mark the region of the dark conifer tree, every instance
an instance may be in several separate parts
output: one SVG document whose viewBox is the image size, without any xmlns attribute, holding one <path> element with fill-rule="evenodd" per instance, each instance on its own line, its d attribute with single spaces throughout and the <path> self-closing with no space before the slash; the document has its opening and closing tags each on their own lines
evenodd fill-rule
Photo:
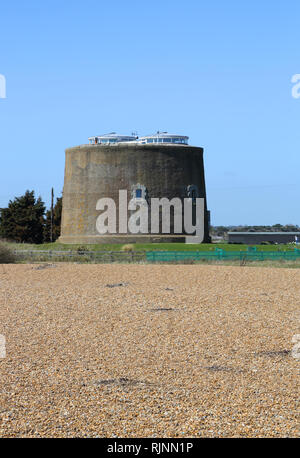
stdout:
<svg viewBox="0 0 300 458">
<path fill-rule="evenodd" d="M 24 195 L 9 201 L 8 207 L 0 209 L 0 237 L 18 242 L 33 243 L 43 243 L 44 213 L 45 215 L 45 205 L 41 198 L 42 197 L 35 198 L 34 191 L 27 190 Z"/>
</svg>

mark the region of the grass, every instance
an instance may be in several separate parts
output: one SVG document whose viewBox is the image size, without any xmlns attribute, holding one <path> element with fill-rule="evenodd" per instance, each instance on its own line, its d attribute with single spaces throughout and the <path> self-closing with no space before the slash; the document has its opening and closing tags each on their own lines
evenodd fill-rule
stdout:
<svg viewBox="0 0 300 458">
<path fill-rule="evenodd" d="M 222 249 L 225 251 L 247 251 L 248 245 L 229 244 L 225 243 L 209 244 L 160 243 L 154 244 L 93 244 L 89 245 L 75 244 L 48 243 L 36 245 L 37 244 L 21 244 L 10 242 L 2 242 L 2 247 L 6 247 L 9 251 L 16 250 L 29 251 L 26 254 L 19 256 L 17 262 L 59 262 L 102 263 L 142 263 L 146 262 L 146 258 L 145 251 L 196 251 L 215 252 L 216 249 Z M 273 267 L 300 268 L 300 260 L 291 260 L 279 259 L 257 261 L 253 260 L 217 259 L 206 259 L 202 260 L 179 260 L 173 263 L 191 264 L 238 265 Z M 295 246 L 291 244 L 284 245 L 256 245 L 257 251 L 293 251 Z M 33 256 L 31 253 L 37 250 L 50 251 L 65 251 L 67 255 L 51 253 L 51 256 L 41 253 Z M 92 254 L 96 251 L 107 252 L 104 254 Z M 79 252 L 84 250 L 91 253 L 84 254 Z M 68 252 L 72 251 L 72 257 Z M 169 262 L 162 262 L 163 265 Z"/>
<path fill-rule="evenodd" d="M 226 251 L 247 251 L 248 245 L 220 243 L 216 244 L 195 244 L 173 243 L 155 243 L 141 244 L 137 243 L 133 245 L 134 251 L 215 251 L 216 248 L 223 249 Z M 92 244 L 88 245 L 76 244 L 62 244 L 58 242 L 39 244 L 24 244 L 9 242 L 5 242 L 5 245 L 17 250 L 35 250 L 76 251 L 79 249 L 83 249 L 85 251 L 121 251 L 127 244 Z M 281 244 L 279 245 L 256 245 L 257 251 L 263 251 L 294 250 L 295 246 L 291 244 Z"/>
<path fill-rule="evenodd" d="M 166 262 L 162 262 L 161 265 L 174 264 L 183 264 L 204 265 L 208 265 L 231 266 L 256 267 L 279 268 L 291 268 L 295 269 L 300 268 L 300 260 L 298 259 L 293 261 L 287 260 L 268 260 L 256 261 L 248 260 L 244 261 L 236 260 L 203 260 L 205 259 L 197 261 L 188 261 Z"/>
<path fill-rule="evenodd" d="M 272 268 L 279 268 L 300 269 L 300 260 L 291 261 L 281 260 L 273 260 L 253 261 L 249 260 L 245 261 L 235 260 L 203 260 L 193 261 L 194 260 L 186 261 L 187 260 L 168 262 L 155 263 L 153 264 L 168 265 L 204 265 L 227 266 L 257 267 Z M 45 264 L 61 262 L 81 264 L 137 264 L 148 264 L 148 262 L 143 258 L 131 260 L 130 258 L 124 258 L 117 255 L 112 262 L 109 257 L 105 257 L 96 259 L 92 259 L 86 256 L 75 256 L 71 258 L 64 256 L 59 256 L 61 257 L 54 256 L 50 258 L 45 255 L 41 255 L 33 258 L 27 257 L 16 260 L 17 264 L 26 264 L 31 263 L 38 264 L 45 263 Z"/>
<path fill-rule="evenodd" d="M 146 258 L 145 251 L 202 251 L 215 253 L 216 248 L 226 251 L 247 251 L 248 245 L 222 244 L 203 244 L 187 245 L 183 243 L 135 244 L 94 244 L 90 245 L 74 244 L 49 243 L 37 245 L 33 244 L 20 244 L 8 242 L 1 243 L 11 250 L 24 250 L 28 252 L 19 256 L 17 262 L 21 263 L 25 262 L 60 262 L 99 263 L 146 263 Z M 208 259 L 194 260 L 182 259 L 177 261 L 167 262 L 160 262 L 163 264 L 194 264 L 244 266 L 276 267 L 295 268 L 300 268 L 300 259 L 296 260 L 277 259 L 271 260 Z M 291 244 L 285 245 L 256 245 L 257 251 L 293 251 L 295 246 Z M 38 250 L 67 252 L 64 254 L 51 253 L 50 257 L 47 253 L 38 253 L 34 256 L 30 253 Z M 92 252 L 102 251 L 104 254 L 97 254 Z M 80 251 L 87 251 L 87 254 L 80 253 Z"/>
</svg>

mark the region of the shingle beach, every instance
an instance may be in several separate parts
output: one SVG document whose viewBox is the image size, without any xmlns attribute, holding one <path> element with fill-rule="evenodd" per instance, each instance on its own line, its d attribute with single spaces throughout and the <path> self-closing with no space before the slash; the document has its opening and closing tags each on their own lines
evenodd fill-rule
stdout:
<svg viewBox="0 0 300 458">
<path fill-rule="evenodd" d="M 299 437 L 299 376 L 300 362 L 291 355 L 293 335 L 300 333 L 300 270 L 252 267 L 181 265 L 89 265 L 56 263 L 52 264 L 0 265 L 0 333 L 6 338 L 6 357 L 0 360 L 0 437 Z"/>
</svg>

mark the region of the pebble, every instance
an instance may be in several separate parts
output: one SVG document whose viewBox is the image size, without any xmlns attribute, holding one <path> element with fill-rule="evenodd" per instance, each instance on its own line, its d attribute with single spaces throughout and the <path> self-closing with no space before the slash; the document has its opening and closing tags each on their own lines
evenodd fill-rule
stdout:
<svg viewBox="0 0 300 458">
<path fill-rule="evenodd" d="M 299 437 L 299 361 L 291 356 L 293 335 L 299 334 L 300 286 L 300 270 L 239 266 L 165 265 L 111 265 L 57 263 L 54 268 L 41 268 L 28 264 L 6 265 L 5 275 L 0 269 L 0 333 L 6 337 L 6 358 L 0 359 L 0 437 L 265 437 Z"/>
</svg>

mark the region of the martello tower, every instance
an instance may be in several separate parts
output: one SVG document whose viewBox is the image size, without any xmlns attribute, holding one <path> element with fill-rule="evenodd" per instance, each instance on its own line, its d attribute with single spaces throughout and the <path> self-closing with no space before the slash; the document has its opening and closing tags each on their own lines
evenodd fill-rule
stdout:
<svg viewBox="0 0 300 458">
<path fill-rule="evenodd" d="M 119 190 L 127 190 L 128 201 L 154 198 L 183 199 L 189 197 L 193 199 L 197 197 L 204 198 L 204 242 L 209 242 L 209 213 L 207 209 L 203 154 L 203 148 L 188 145 L 188 137 L 184 136 L 158 132 L 154 135 L 142 137 L 130 136 L 121 136 L 114 133 L 89 138 L 89 144 L 74 147 L 66 149 L 66 154 L 61 235 L 59 241 L 63 243 L 78 243 L 82 244 L 97 243 L 174 242 L 185 242 L 186 235 L 183 228 L 182 233 L 174 233 L 174 226 L 171 221 L 170 234 L 163 233 L 161 223 L 157 234 L 141 234 L 119 233 L 118 228 L 115 234 L 99 234 L 95 225 L 100 212 L 96 208 L 98 200 L 102 198 L 112 198 L 118 208 L 119 196 Z"/>
</svg>

